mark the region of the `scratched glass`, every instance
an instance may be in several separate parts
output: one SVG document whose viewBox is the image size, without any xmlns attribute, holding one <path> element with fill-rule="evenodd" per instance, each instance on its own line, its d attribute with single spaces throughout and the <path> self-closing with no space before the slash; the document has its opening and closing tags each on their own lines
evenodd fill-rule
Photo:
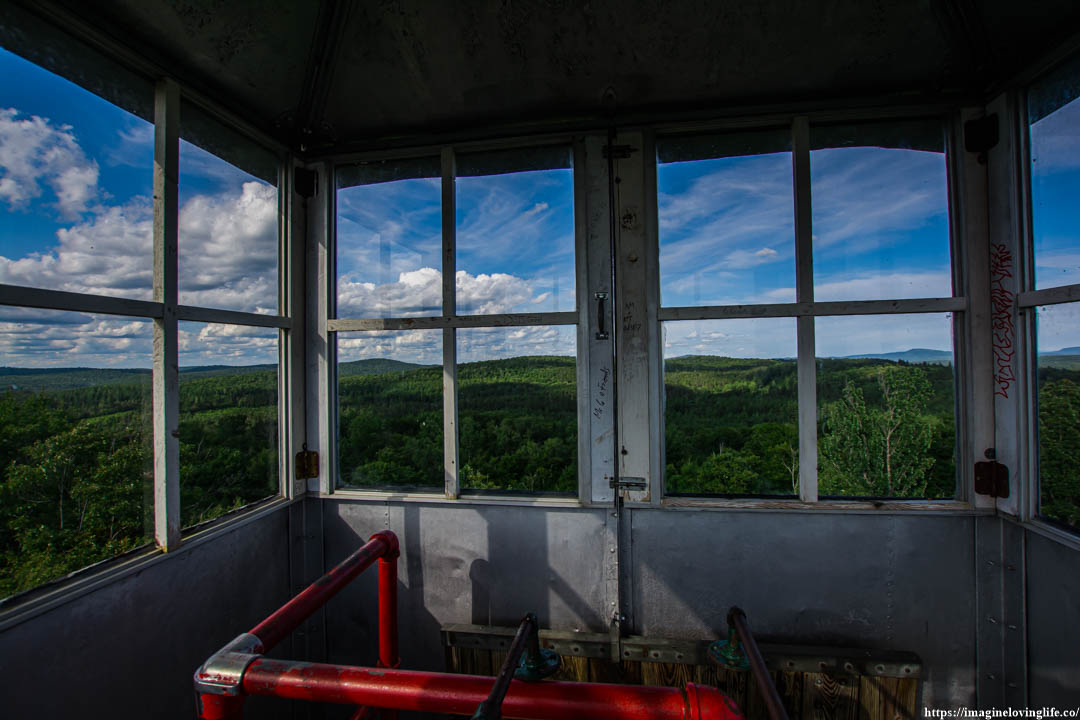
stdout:
<svg viewBox="0 0 1080 720">
<path fill-rule="evenodd" d="M 190 528 L 279 493 L 278 442 L 278 355 L 279 333 L 277 329 L 213 323 L 181 322 L 179 326 L 179 432 L 181 523 L 183 528 Z"/>
<path fill-rule="evenodd" d="M 1037 352 L 1039 488 L 1039 514 L 1049 520 L 1080 529 L 1080 483 L 1077 479 L 1077 463 L 1080 458 L 1080 302 L 1037 307 Z"/>
<path fill-rule="evenodd" d="M 458 155 L 456 184 L 457 312 L 462 315 L 574 311 L 576 307 L 575 286 L 575 234 L 571 153 L 569 146 Z"/>
<path fill-rule="evenodd" d="M 794 220 L 790 129 L 699 136 L 662 138 L 658 143 L 658 192 L 659 258 L 662 305 L 668 307 L 795 302 Z"/>
<path fill-rule="evenodd" d="M 8 307 L 0 307 L 0 489 L 0 598 L 23 591 L 153 541 L 152 408 L 152 320 Z"/>
<path fill-rule="evenodd" d="M 408 330 L 337 333 L 339 431 L 338 450 L 339 486 L 367 489 L 386 489 L 440 493 L 444 492 L 442 330 Z"/>
<path fill-rule="evenodd" d="M 953 498 L 956 492 L 956 437 L 952 319 L 950 314 L 935 314 L 821 317 L 815 320 L 816 341 L 818 418 L 818 497 L 921 498 Z"/>
<path fill-rule="evenodd" d="M 663 322 L 665 409 L 665 487 L 668 494 L 696 495 L 797 496 L 799 474 L 796 345 L 796 322 L 794 318 L 772 318 Z"/>
<path fill-rule="evenodd" d="M 180 304 L 264 314 L 278 314 L 278 226 L 277 159 L 273 154 L 212 119 L 197 106 L 181 101 L 181 139 L 179 147 L 178 291 Z"/>
<path fill-rule="evenodd" d="M 952 296 L 947 169 L 942 126 L 937 120 L 843 126 L 811 127 L 811 177 L 814 295 L 816 301 L 849 301 Z"/>
<path fill-rule="evenodd" d="M 1080 208 L 1075 200 L 1080 190 L 1080 69 L 1080 60 L 1074 60 L 1048 76 L 1031 88 L 1028 94 L 1028 119 L 1030 123 L 1030 162 L 1032 216 L 1035 268 L 1035 285 L 1037 289 L 1080 283 Z"/>
<path fill-rule="evenodd" d="M 337 171 L 337 316 L 343 318 L 371 318 L 437 316 L 442 314 L 441 171 L 439 157 L 427 157 L 395 161 L 379 161 L 339 167 Z"/>
<path fill-rule="evenodd" d="M 151 300 L 153 282 L 152 196 L 153 126 L 144 119 L 0 48 L 0 283 L 25 287 Z M 126 99 L 152 109 L 152 87 L 134 88 Z"/>
<path fill-rule="evenodd" d="M 572 326 L 532 326 L 528 327 L 495 327 L 458 330 L 458 399 L 461 489 L 466 493 L 505 492 L 572 495 L 577 493 L 578 445 L 576 363 L 576 328 Z"/>
</svg>

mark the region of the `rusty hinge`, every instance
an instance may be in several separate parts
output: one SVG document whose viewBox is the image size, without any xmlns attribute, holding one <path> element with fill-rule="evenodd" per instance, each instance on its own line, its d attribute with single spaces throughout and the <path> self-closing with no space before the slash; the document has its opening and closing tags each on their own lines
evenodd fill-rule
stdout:
<svg viewBox="0 0 1080 720">
<path fill-rule="evenodd" d="M 603 148 L 603 156 L 606 160 L 607 158 L 620 159 L 627 159 L 631 157 L 632 153 L 638 150 L 630 145 L 605 145 Z"/>
<path fill-rule="evenodd" d="M 301 452 L 297 453 L 295 461 L 295 473 L 297 479 L 304 479 L 315 478 L 319 476 L 319 457 L 317 451 L 308 450 L 306 443 L 305 443 Z"/>
<path fill-rule="evenodd" d="M 997 498 L 1009 498 L 1009 478 L 1008 467 L 993 460 L 975 462 L 975 493 Z"/>
</svg>

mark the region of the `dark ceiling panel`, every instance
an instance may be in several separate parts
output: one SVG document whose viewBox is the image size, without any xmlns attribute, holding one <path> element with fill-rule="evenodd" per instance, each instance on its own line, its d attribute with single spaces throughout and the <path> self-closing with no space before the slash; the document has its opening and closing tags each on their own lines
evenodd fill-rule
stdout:
<svg viewBox="0 0 1080 720">
<path fill-rule="evenodd" d="M 320 13 L 337 24 L 320 35 L 338 40 L 332 52 L 320 54 L 313 46 L 321 6 L 318 2 L 235 0 L 104 0 L 91 4 L 61 0 L 69 9 L 144 54 L 176 68 L 179 76 L 288 143 L 298 137 L 291 125 L 309 76 L 326 80 L 325 101 L 308 102 L 323 146 L 342 148 L 380 138 L 468 131 L 517 124 L 605 117 L 605 93 L 612 88 L 620 112 L 670 113 L 856 96 L 946 98 L 983 92 L 1059 41 L 1080 22 L 1080 4 L 1070 0 L 830 0 L 478 0 L 451 2 L 428 0 L 353 1 L 345 11 Z M 330 61 L 328 72 L 315 60 Z"/>
</svg>

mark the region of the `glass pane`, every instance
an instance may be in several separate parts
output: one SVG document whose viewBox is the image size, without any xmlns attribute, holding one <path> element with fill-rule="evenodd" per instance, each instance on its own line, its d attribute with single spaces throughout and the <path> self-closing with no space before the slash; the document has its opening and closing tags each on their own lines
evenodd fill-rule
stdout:
<svg viewBox="0 0 1080 720">
<path fill-rule="evenodd" d="M 953 498 L 956 484 L 955 455 L 956 442 L 952 326 L 951 314 L 825 317 L 816 319 L 818 406 L 819 496 Z"/>
<path fill-rule="evenodd" d="M 141 319 L 0 307 L 0 598 L 20 592 L 153 541 L 152 413 L 151 382 L 152 323 Z"/>
<path fill-rule="evenodd" d="M 465 155 L 459 159 L 459 176 L 457 180 L 457 311 L 463 315 L 570 311 L 576 308 L 575 285 L 575 231 L 573 209 L 573 171 L 568 168 L 546 169 L 510 173 L 487 167 L 476 168 L 485 171 L 484 175 L 462 176 L 470 164 L 483 165 L 482 158 Z M 569 148 L 562 152 L 568 160 Z"/>
<path fill-rule="evenodd" d="M 499 490 L 572 494 L 577 492 L 576 326 L 540 326 L 529 327 L 458 329 L 460 485 L 465 490 Z"/>
<path fill-rule="evenodd" d="M 935 122 L 936 144 L 922 127 L 892 131 L 889 126 L 811 128 L 814 147 L 827 142 L 845 146 L 824 148 L 811 151 L 811 180 L 814 282 L 815 301 L 865 300 L 952 296 L 946 163 L 941 126 Z"/>
<path fill-rule="evenodd" d="M 273 329 L 221 324 L 181 322 L 179 331 L 180 363 L 180 416 L 179 421 L 181 513 L 182 527 L 187 527 L 216 518 L 230 511 L 279 493 L 278 446 L 278 331 Z"/>
<path fill-rule="evenodd" d="M 441 235 L 441 184 L 438 158 L 426 158 L 421 160 L 353 166 L 339 169 L 339 188 L 337 192 L 337 317 L 356 318 L 437 316 L 442 314 Z"/>
<path fill-rule="evenodd" d="M 1076 470 L 1080 463 L 1080 304 L 1071 303 L 1037 308 L 1038 368 L 1038 413 L 1040 514 L 1052 520 L 1080 528 L 1080 482 Z"/>
<path fill-rule="evenodd" d="M 665 446 L 665 490 L 670 494 L 798 495 L 798 440 L 796 323 L 794 318 L 664 322 Z"/>
<path fill-rule="evenodd" d="M 663 163 L 658 166 L 660 268 L 662 305 L 670 307 L 795 302 L 795 284 L 792 161 L 790 151 L 772 152 L 775 141 L 768 143 L 769 153 Z M 660 157 L 686 158 L 687 153 L 706 152 L 709 147 L 684 147 L 686 140 L 673 140 L 661 145 Z M 748 152 L 761 142 L 754 137 L 741 144 L 722 136 L 724 152 L 736 149 Z"/>
<path fill-rule="evenodd" d="M 185 140 L 180 140 L 178 292 L 181 304 L 275 315 L 278 311 L 278 199 L 276 187 Z"/>
<path fill-rule="evenodd" d="M 1080 187 L 1080 100 L 1076 99 L 1080 89 L 1080 78 L 1074 76 L 1069 86 L 1061 87 L 1053 105 L 1039 108 L 1037 89 L 1032 91 L 1030 137 L 1033 229 L 1035 264 L 1035 283 L 1037 289 L 1080 283 L 1080 212 L 1075 201 Z"/>
<path fill-rule="evenodd" d="M 366 488 L 390 488 L 444 492 L 442 366 L 442 330 L 417 330 L 338 333 L 339 485 Z"/>
<path fill-rule="evenodd" d="M 153 125 L 0 48 L 0 176 L 0 283 L 150 300 L 152 292 L 152 201 Z"/>
</svg>

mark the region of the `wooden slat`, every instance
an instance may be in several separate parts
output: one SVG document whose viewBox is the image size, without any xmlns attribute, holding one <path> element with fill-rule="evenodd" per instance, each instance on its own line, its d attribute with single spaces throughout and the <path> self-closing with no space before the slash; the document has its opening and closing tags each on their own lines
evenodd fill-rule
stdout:
<svg viewBox="0 0 1080 720">
<path fill-rule="evenodd" d="M 917 678 L 885 677 L 803 672 L 772 671 L 772 677 L 790 720 L 916 720 Z M 650 686 L 683 687 L 690 682 L 719 689 L 734 700 L 750 720 L 768 720 L 766 705 L 750 672 L 726 670 L 710 664 L 692 664 L 628 661 L 614 663 L 606 659 L 575 656 L 561 656 L 562 666 L 554 680 L 646 685 Z M 498 650 L 448 647 L 447 660 L 451 671 L 469 674 L 493 676 L 497 674 L 506 655 Z"/>
<path fill-rule="evenodd" d="M 858 715 L 859 707 L 858 698 L 859 686 L 853 678 L 819 673 L 803 673 L 803 704 L 802 717 L 806 720 L 854 720 Z"/>
</svg>

